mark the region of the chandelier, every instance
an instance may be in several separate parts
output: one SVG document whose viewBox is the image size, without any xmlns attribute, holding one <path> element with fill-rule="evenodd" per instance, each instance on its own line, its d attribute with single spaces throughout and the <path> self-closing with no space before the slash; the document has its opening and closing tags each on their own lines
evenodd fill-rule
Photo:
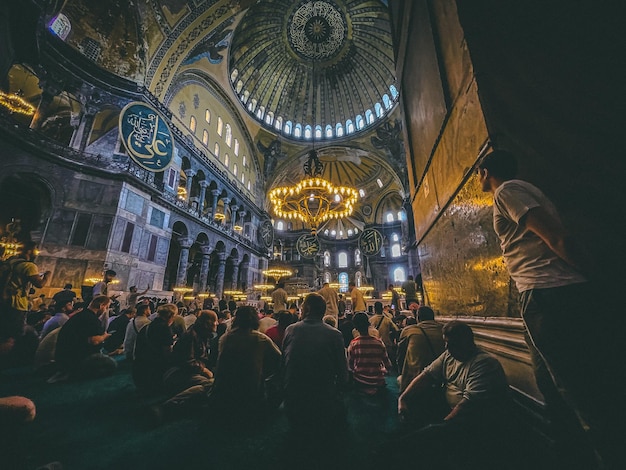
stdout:
<svg viewBox="0 0 626 470">
<path fill-rule="evenodd" d="M 293 272 L 292 270 L 288 268 L 278 267 L 274 267 L 261 272 L 267 277 L 275 279 L 277 283 L 281 278 L 285 277 L 286 278 L 292 276 Z"/>
<path fill-rule="evenodd" d="M 6 225 L 4 232 L 0 238 L 0 260 L 7 259 L 17 254 L 23 245 L 16 239 L 16 234 L 20 232 L 21 228 L 20 221 L 19 219 L 12 219 L 12 221 Z"/>
<path fill-rule="evenodd" d="M 0 105 L 8 109 L 12 113 L 23 114 L 29 116 L 35 114 L 35 107 L 22 98 L 20 91 L 13 93 L 8 94 L 0 90 Z"/>
<path fill-rule="evenodd" d="M 300 220 L 310 227 L 312 235 L 316 235 L 318 228 L 325 222 L 331 219 L 341 219 L 351 215 L 358 198 L 358 193 L 356 189 L 346 186 L 336 186 L 322 177 L 323 167 L 315 149 L 313 148 L 303 166 L 304 178 L 294 186 L 283 186 L 275 188 L 270 191 L 269 196 L 274 215 L 279 218 Z"/>
</svg>

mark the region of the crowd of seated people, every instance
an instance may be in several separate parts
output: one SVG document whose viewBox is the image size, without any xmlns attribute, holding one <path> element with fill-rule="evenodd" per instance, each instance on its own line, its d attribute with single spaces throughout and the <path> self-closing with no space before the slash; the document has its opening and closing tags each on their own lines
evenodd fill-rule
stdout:
<svg viewBox="0 0 626 470">
<path fill-rule="evenodd" d="M 344 395 L 367 397 L 384 393 L 387 387 L 386 376 L 397 373 L 400 392 L 398 411 L 420 440 L 455 438 L 488 422 L 496 431 L 501 425 L 507 403 L 507 387 L 505 375 L 498 361 L 475 346 L 470 327 L 458 322 L 444 326 L 436 322 L 432 309 L 422 306 L 403 315 L 377 301 L 372 313 L 339 311 L 338 317 L 325 315 L 326 300 L 314 292 L 306 297 L 297 312 L 232 305 L 217 311 L 206 308 L 204 303 L 176 304 L 139 297 L 138 303 L 111 316 L 106 332 L 100 319 L 111 307 L 111 298 L 98 295 L 86 306 L 74 298 L 59 296 L 45 321 L 24 329 L 41 338 L 35 357 L 35 365 L 52 383 L 69 380 L 84 380 L 114 373 L 119 360 L 130 361 L 133 381 L 138 391 L 162 396 L 162 400 L 145 411 L 154 425 L 196 412 L 200 409 L 214 409 L 213 416 L 225 423 L 264 423 L 271 414 L 284 412 L 296 433 L 337 432 L 345 425 Z M 24 421 L 33 420 L 34 412 L 24 414 Z M 476 417 L 490 417 L 477 424 Z"/>
</svg>

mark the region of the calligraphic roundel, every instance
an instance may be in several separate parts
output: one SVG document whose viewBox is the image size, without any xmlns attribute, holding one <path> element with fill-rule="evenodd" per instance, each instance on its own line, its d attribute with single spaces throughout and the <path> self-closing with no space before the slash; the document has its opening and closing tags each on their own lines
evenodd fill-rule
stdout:
<svg viewBox="0 0 626 470">
<path fill-rule="evenodd" d="M 261 224 L 257 235 L 259 240 L 267 250 L 273 247 L 274 237 L 274 232 L 272 224 L 270 220 L 264 220 Z"/>
<path fill-rule="evenodd" d="M 131 102 L 120 112 L 119 125 L 119 130 L 121 138 L 129 155 L 135 163 L 146 170 L 154 172 L 163 172 L 172 161 L 174 150 L 174 142 L 169 128 L 166 121 L 157 111 L 147 104 L 139 102 Z"/>
<path fill-rule="evenodd" d="M 299 237 L 296 243 L 297 250 L 301 257 L 307 259 L 311 259 L 315 257 L 321 251 L 320 242 L 317 236 L 308 234 L 306 234 Z"/>
<path fill-rule="evenodd" d="M 382 234 L 377 230 L 372 228 L 368 228 L 363 231 L 359 239 L 359 248 L 364 256 L 372 256 L 377 255 L 380 251 L 382 246 L 383 240 Z"/>
</svg>

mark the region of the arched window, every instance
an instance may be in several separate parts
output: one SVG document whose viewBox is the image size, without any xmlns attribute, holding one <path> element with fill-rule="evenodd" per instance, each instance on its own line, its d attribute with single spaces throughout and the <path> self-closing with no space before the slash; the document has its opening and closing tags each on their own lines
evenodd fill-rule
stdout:
<svg viewBox="0 0 626 470">
<path fill-rule="evenodd" d="M 361 287 L 362 283 L 362 273 L 360 272 L 356 272 L 355 275 L 355 281 L 356 287 Z"/>
<path fill-rule="evenodd" d="M 357 115 L 356 118 L 356 127 L 358 130 L 363 129 L 364 125 L 364 121 L 362 116 L 361 115 Z"/>
<path fill-rule="evenodd" d="M 305 127 L 304 134 L 305 139 L 311 139 L 312 135 L 312 129 L 310 125 L 308 125 Z"/>
<path fill-rule="evenodd" d="M 237 138 L 235 138 L 234 141 L 234 151 L 235 155 L 239 156 L 239 142 Z M 244 165 L 245 167 L 245 162 Z"/>
<path fill-rule="evenodd" d="M 247 103 L 247 102 L 249 98 L 249 91 L 246 90 L 243 95 L 242 100 L 242 101 L 244 104 Z"/>
<path fill-rule="evenodd" d="M 301 124 L 297 123 L 295 127 L 294 136 L 299 138 L 300 137 L 302 136 L 302 128 Z"/>
<path fill-rule="evenodd" d="M 376 180 L 379 187 L 382 188 L 383 188 L 383 185 L 384 187 L 382 180 L 380 178 L 376 178 L 378 179 Z"/>
<path fill-rule="evenodd" d="M 203 130 L 203 136 L 202 141 L 205 147 L 207 147 L 208 146 L 209 136 L 207 129 Z"/>
<path fill-rule="evenodd" d="M 331 273 L 327 271 L 325 271 L 324 274 L 324 282 L 326 283 L 330 283 L 331 281 Z"/>
<path fill-rule="evenodd" d="M 392 236 L 392 241 L 397 242 L 399 241 L 399 237 L 397 233 L 393 233 Z"/>
<path fill-rule="evenodd" d="M 365 190 L 361 188 L 360 190 L 359 188 L 359 194 L 361 198 L 364 198 L 366 194 Z"/>
<path fill-rule="evenodd" d="M 327 251 L 325 251 L 324 254 L 324 266 L 326 267 L 330 267 L 331 261 L 330 253 Z"/>
<path fill-rule="evenodd" d="M 273 119 L 274 117 L 273 112 L 268 112 L 265 117 L 265 120 L 266 124 L 270 125 L 273 123 Z"/>
<path fill-rule="evenodd" d="M 339 291 L 343 293 L 347 292 L 348 291 L 349 281 L 348 273 L 346 272 L 341 272 L 338 277 L 339 287 Z"/>
<path fill-rule="evenodd" d="M 351 120 L 347 120 L 346 123 L 346 130 L 347 134 L 350 134 L 354 132 L 354 125 L 352 121 Z"/>
<path fill-rule="evenodd" d="M 241 178 L 241 183 L 244 184 L 245 184 L 245 175 L 242 171 Z"/>
<path fill-rule="evenodd" d="M 280 116 L 278 116 L 275 120 L 274 125 L 275 129 L 280 130 L 282 129 L 283 122 L 283 118 Z"/>
<path fill-rule="evenodd" d="M 224 165 L 227 167 L 229 167 L 229 156 L 227 152 L 224 157 Z"/>
<path fill-rule="evenodd" d="M 360 249 L 356 248 L 354 253 L 355 265 L 359 266 L 360 265 L 362 264 L 362 261 Z M 352 235 L 351 230 L 348 231 L 349 235 Z"/>
<path fill-rule="evenodd" d="M 394 283 L 404 282 L 406 280 L 405 269 L 401 267 L 397 267 L 393 272 Z"/>
<path fill-rule="evenodd" d="M 214 146 L 214 153 L 216 157 L 219 157 L 220 151 L 220 147 L 218 143 L 216 142 Z"/>
<path fill-rule="evenodd" d="M 343 136 L 344 135 L 344 131 L 343 127 L 341 123 L 337 123 L 335 128 L 336 136 L 339 137 Z"/>
<path fill-rule="evenodd" d="M 393 258 L 400 257 L 401 255 L 401 249 L 400 244 L 396 243 L 391 246 L 391 255 Z"/>
<path fill-rule="evenodd" d="M 315 138 L 317 139 L 321 139 L 322 137 L 322 129 L 320 125 L 316 125 L 318 126 L 315 126 Z"/>
<path fill-rule="evenodd" d="M 225 129 L 225 141 L 228 146 L 231 147 L 232 143 L 232 130 L 230 124 L 226 124 Z"/>
<path fill-rule="evenodd" d="M 389 223 L 394 221 L 394 217 L 392 212 L 387 212 L 385 215 L 385 221 Z"/>
<path fill-rule="evenodd" d="M 256 114 L 257 118 L 262 119 L 264 119 L 263 118 L 265 114 L 265 107 L 263 106 L 259 106 L 259 107 Z"/>
<path fill-rule="evenodd" d="M 211 113 L 209 109 L 206 109 L 205 112 L 205 119 L 206 123 L 210 124 L 211 118 Z"/>
<path fill-rule="evenodd" d="M 240 93 L 243 87 L 243 83 L 240 79 L 237 83 L 236 88 L 236 92 L 239 93 Z"/>
<path fill-rule="evenodd" d="M 230 78 L 232 83 L 234 83 L 237 78 L 238 74 L 238 71 L 235 67 L 232 72 Z"/>
<path fill-rule="evenodd" d="M 398 95 L 398 92 L 395 86 L 396 85 L 390 85 L 390 92 L 392 96 L 393 99 L 395 100 Z"/>
<path fill-rule="evenodd" d="M 329 125 L 327 125 L 325 129 L 325 136 L 328 138 L 332 138 L 333 134 L 332 127 Z"/>
<path fill-rule="evenodd" d="M 251 182 L 252 181 L 248 180 L 247 187 L 248 191 L 251 191 Z"/>
<path fill-rule="evenodd" d="M 284 230 L 284 226 L 283 221 L 278 221 L 276 224 L 276 229 L 280 231 Z"/>
<path fill-rule="evenodd" d="M 218 116 L 217 131 L 218 134 L 221 138 L 223 131 L 223 123 L 222 118 Z"/>
<path fill-rule="evenodd" d="M 247 159 L 246 155 L 243 155 L 242 160 L 242 162 L 244 169 L 247 165 Z"/>
<path fill-rule="evenodd" d="M 191 116 L 190 119 L 190 123 L 189 128 L 192 133 L 195 134 L 196 128 L 196 118 L 193 116 Z"/>
<path fill-rule="evenodd" d="M 384 94 L 383 97 L 383 103 L 386 109 L 390 109 L 391 105 L 391 102 L 389 96 L 386 94 Z"/>
<path fill-rule="evenodd" d="M 397 216 L 399 221 L 405 220 L 405 215 L 403 210 L 399 210 Z"/>
<path fill-rule="evenodd" d="M 341 268 L 347 268 L 348 266 L 348 257 L 346 252 L 342 252 L 338 253 L 338 267 Z"/>
<path fill-rule="evenodd" d="M 236 177 L 238 173 L 238 167 L 237 163 L 234 163 L 233 168 L 233 175 Z"/>
<path fill-rule="evenodd" d="M 365 113 L 365 117 L 367 125 L 368 124 L 372 124 L 374 121 L 374 116 L 371 110 L 369 109 L 367 109 Z"/>
<path fill-rule="evenodd" d="M 380 103 L 377 102 L 375 105 L 375 110 L 376 116 L 380 118 L 383 114 L 383 109 Z"/>
<path fill-rule="evenodd" d="M 285 124 L 284 130 L 285 134 L 290 135 L 292 131 L 292 128 L 293 126 L 291 121 L 287 121 Z"/>
</svg>

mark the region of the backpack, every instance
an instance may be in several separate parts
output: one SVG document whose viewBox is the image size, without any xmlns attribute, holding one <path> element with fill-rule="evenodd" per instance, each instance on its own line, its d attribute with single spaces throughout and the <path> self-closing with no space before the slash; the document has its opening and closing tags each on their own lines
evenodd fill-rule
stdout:
<svg viewBox="0 0 626 470">
<path fill-rule="evenodd" d="M 21 281 L 15 278 L 15 267 L 22 263 L 26 262 L 26 260 L 18 258 L 11 258 L 0 262 L 0 302 L 4 304 L 11 304 L 13 296 L 17 294 L 20 288 L 25 289 L 26 285 L 21 285 Z"/>
</svg>

